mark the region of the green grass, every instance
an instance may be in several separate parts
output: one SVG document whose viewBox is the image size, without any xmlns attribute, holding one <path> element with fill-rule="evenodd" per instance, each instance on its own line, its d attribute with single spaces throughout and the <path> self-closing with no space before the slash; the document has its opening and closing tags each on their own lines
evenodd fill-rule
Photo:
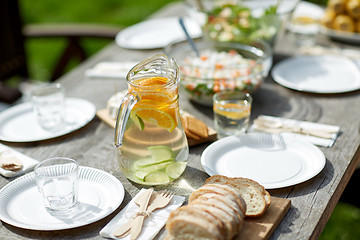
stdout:
<svg viewBox="0 0 360 240">
<path fill-rule="evenodd" d="M 34 1 L 24 0 L 20 0 L 21 8 L 25 23 L 68 23 L 72 22 L 81 23 L 98 23 L 109 24 L 124 27 L 134 24 L 142 20 L 165 4 L 171 1 L 169 0 L 87 0 L 66 1 L 60 0 L 38 0 Z M 48 80 L 51 72 L 66 43 L 63 39 L 34 39 L 27 41 L 26 48 L 30 65 L 30 73 L 32 78 L 44 81 Z M 319 240 L 335 240 L 360 239 L 360 209 L 340 202 L 336 207 Z M 83 44 L 88 55 L 92 55 L 110 42 L 106 40 L 85 40 Z M 320 0 L 324 5 L 327 0 Z M 76 62 L 71 65 L 76 66 Z"/>
<path fill-rule="evenodd" d="M 38 24 L 49 23 L 96 23 L 114 25 L 120 27 L 126 27 L 141 21 L 160 8 L 167 3 L 176 0 L 100 0 L 78 0 L 74 1 L 52 0 L 51 1 L 45 0 L 30 1 L 26 0 L 19 0 L 20 7 L 24 23 L 34 23 Z M 26 49 L 29 65 L 30 78 L 35 80 L 46 81 L 49 79 L 57 61 L 66 45 L 65 39 L 26 39 Z M 92 39 L 85 39 L 82 43 L 88 56 L 92 55 L 108 44 L 112 40 Z M 79 63 L 75 62 L 70 65 L 70 69 Z"/>
<path fill-rule="evenodd" d="M 347 240 L 360 239 L 360 209 L 353 206 L 345 203 L 339 202 L 336 206 L 319 240 Z"/>
</svg>

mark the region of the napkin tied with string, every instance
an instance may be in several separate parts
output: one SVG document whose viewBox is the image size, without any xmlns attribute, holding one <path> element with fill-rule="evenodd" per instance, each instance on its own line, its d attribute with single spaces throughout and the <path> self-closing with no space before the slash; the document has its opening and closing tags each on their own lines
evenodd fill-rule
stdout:
<svg viewBox="0 0 360 240">
<path fill-rule="evenodd" d="M 340 131 L 340 127 L 338 126 L 325 124 L 317 123 L 306 121 L 302 121 L 277 117 L 261 115 L 256 119 L 254 120 L 254 124 L 249 128 L 249 132 L 272 132 L 270 131 L 277 132 L 272 128 L 267 129 L 261 126 L 257 126 L 256 121 L 258 119 L 263 119 L 278 122 L 285 125 L 292 126 L 296 126 L 305 129 L 323 130 L 327 131 L 331 133 L 329 138 L 324 138 L 313 136 L 308 134 L 304 134 L 293 132 L 289 129 L 288 132 L 286 129 L 281 131 L 281 134 L 285 134 L 292 135 L 303 140 L 311 143 L 318 146 L 327 147 L 332 147 L 336 140 Z"/>
<path fill-rule="evenodd" d="M 180 207 L 185 201 L 185 197 L 175 195 L 167 206 L 164 208 L 156 210 L 152 213 L 145 219 L 143 227 L 141 232 L 137 239 L 144 240 L 153 239 L 164 226 L 171 212 Z M 112 233 L 116 228 L 126 223 L 134 216 L 138 213 L 139 207 L 134 201 L 137 197 L 143 193 L 147 189 L 142 189 L 121 211 L 100 231 L 100 235 L 105 238 L 116 239 L 120 238 L 115 237 Z M 120 239 L 130 239 L 130 235 Z"/>
</svg>

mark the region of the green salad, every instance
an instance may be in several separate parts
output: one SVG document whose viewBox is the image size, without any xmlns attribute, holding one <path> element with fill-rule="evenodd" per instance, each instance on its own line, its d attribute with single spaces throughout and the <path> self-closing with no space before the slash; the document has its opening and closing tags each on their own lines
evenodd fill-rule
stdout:
<svg viewBox="0 0 360 240">
<path fill-rule="evenodd" d="M 204 31 L 211 40 L 227 42 L 229 41 L 247 43 L 260 39 L 264 40 L 272 44 L 277 33 L 281 25 L 281 19 L 276 13 L 276 6 L 272 6 L 263 11 L 262 16 L 254 17 L 250 8 L 238 5 L 226 4 L 216 7 L 207 13 L 207 21 L 204 27 Z"/>
</svg>

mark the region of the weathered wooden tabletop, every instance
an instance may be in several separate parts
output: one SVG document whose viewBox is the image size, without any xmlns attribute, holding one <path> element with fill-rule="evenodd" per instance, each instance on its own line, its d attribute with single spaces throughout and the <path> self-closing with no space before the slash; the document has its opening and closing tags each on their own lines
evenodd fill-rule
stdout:
<svg viewBox="0 0 360 240">
<path fill-rule="evenodd" d="M 326 156 L 326 167 L 315 177 L 303 183 L 293 186 L 269 191 L 274 196 L 291 199 L 292 206 L 288 213 L 273 234 L 271 239 L 317 239 L 324 227 L 359 160 L 360 130 L 360 96 L 359 91 L 340 94 L 326 94 L 322 95 L 299 92 L 285 88 L 277 84 L 269 77 L 254 95 L 252 119 L 262 114 L 329 124 L 341 126 L 341 133 L 332 148 L 320 148 Z M 3 143 L 35 159 L 41 160 L 56 156 L 66 156 L 75 158 L 81 165 L 101 169 L 112 174 L 121 181 L 125 189 L 125 197 L 120 207 L 113 213 L 101 220 L 86 226 L 68 230 L 56 231 L 34 231 L 22 229 L 1 222 L 0 231 L 0 239 L 102 239 L 99 232 L 135 195 L 141 187 L 130 183 L 120 172 L 115 157 L 115 150 L 113 146 L 114 130 L 100 120 L 96 116 L 88 125 L 70 134 L 55 139 L 27 144 Z M 123 49 L 113 43 L 60 79 L 67 89 L 68 96 L 87 99 L 96 105 L 97 110 L 103 109 L 109 97 L 117 91 L 127 87 L 124 79 L 111 79 L 89 78 L 84 75 L 84 71 L 99 62 L 106 61 L 140 61 L 163 50 L 131 50 Z M 202 152 L 209 144 L 203 144 L 191 148 L 187 169 L 180 180 L 167 187 L 180 195 L 187 196 L 195 189 L 201 186 L 208 176 L 203 170 L 200 164 L 200 157 Z M 180 96 L 180 107 L 213 126 L 211 109 L 190 103 L 186 98 Z M 278 41 L 275 51 L 275 62 L 294 53 L 294 48 L 285 37 Z M 179 4 L 172 4 L 160 10 L 152 17 L 174 16 L 185 13 L 183 6 Z M 0 177 L 0 188 L 13 180 Z"/>
</svg>

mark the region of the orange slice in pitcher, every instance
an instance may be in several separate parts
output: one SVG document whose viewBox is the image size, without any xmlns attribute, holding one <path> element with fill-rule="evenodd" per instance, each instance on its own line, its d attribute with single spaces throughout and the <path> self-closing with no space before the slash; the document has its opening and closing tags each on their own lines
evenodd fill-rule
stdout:
<svg viewBox="0 0 360 240">
<path fill-rule="evenodd" d="M 141 99 L 142 103 L 144 101 L 149 100 L 153 101 L 156 105 L 163 104 L 168 104 L 173 101 L 174 101 L 173 97 L 169 94 L 164 92 L 155 92 L 153 93 L 141 93 Z"/>
<path fill-rule="evenodd" d="M 177 109 L 173 106 L 169 106 L 169 104 L 162 104 L 155 101 L 149 100 L 142 100 L 134 106 L 132 112 L 142 119 L 145 122 L 147 122 L 167 130 L 171 132 L 176 128 L 177 124 L 177 115 L 176 113 Z"/>
<path fill-rule="evenodd" d="M 149 77 L 151 78 L 140 79 L 135 81 L 135 84 L 141 86 L 148 86 L 165 85 L 169 80 L 167 78 L 163 77 Z"/>
</svg>

